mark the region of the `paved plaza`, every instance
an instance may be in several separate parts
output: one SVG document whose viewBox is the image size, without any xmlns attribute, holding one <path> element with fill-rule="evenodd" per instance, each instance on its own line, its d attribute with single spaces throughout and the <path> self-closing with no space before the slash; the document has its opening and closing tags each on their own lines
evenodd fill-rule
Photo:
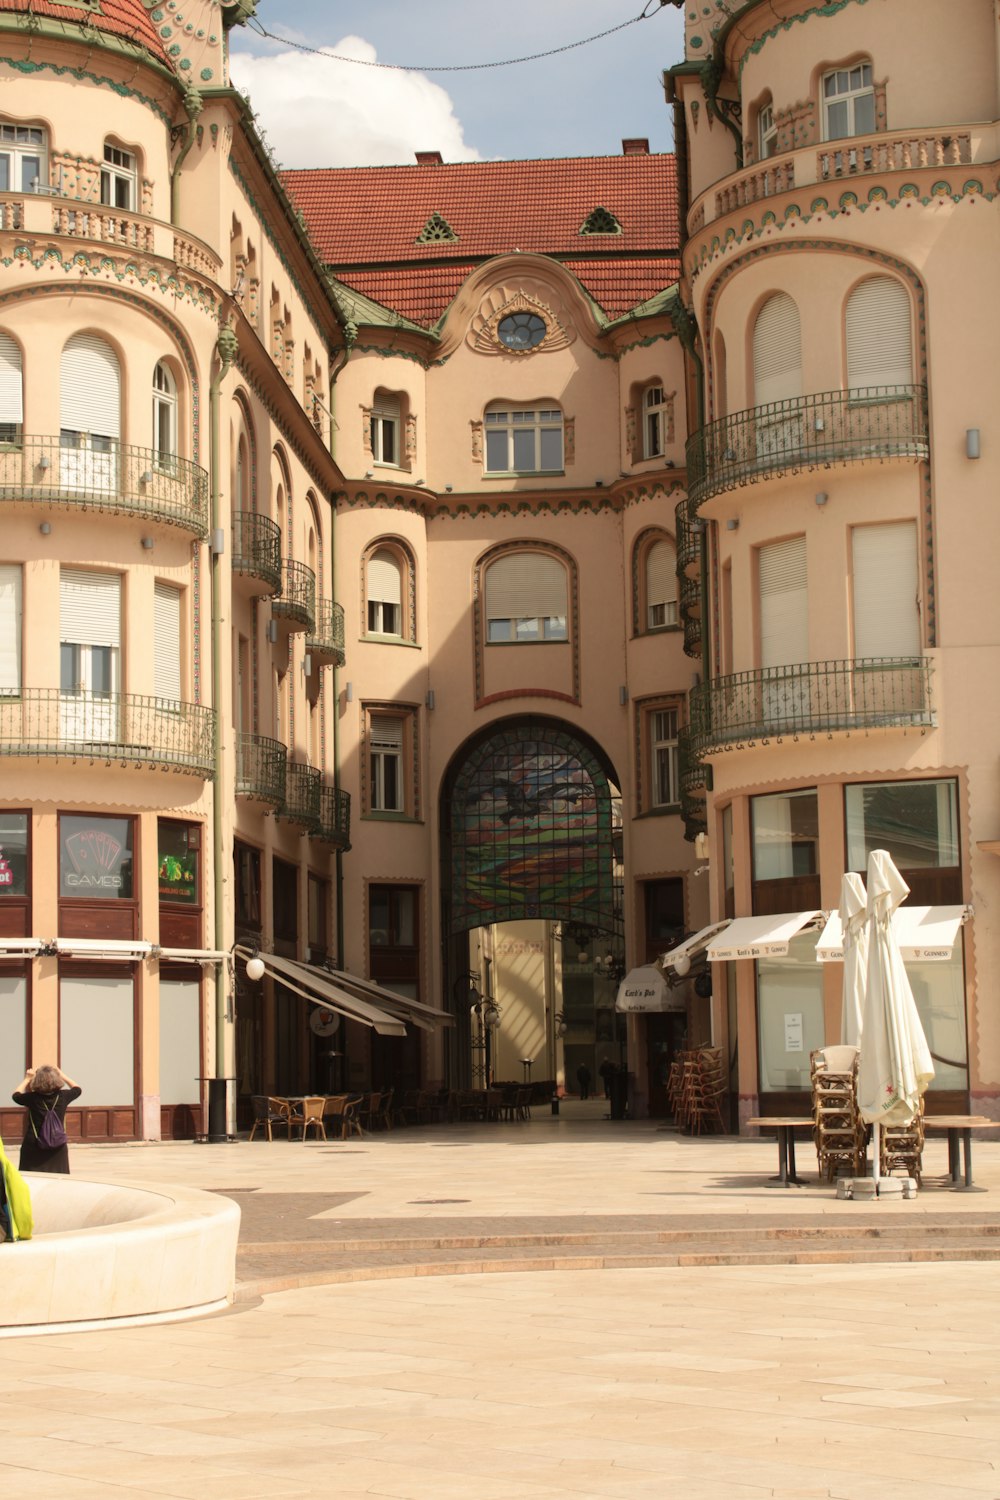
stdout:
<svg viewBox="0 0 1000 1500">
<path fill-rule="evenodd" d="M 844 1204 L 815 1179 L 810 1148 L 799 1148 L 811 1182 L 788 1192 L 767 1185 L 777 1160 L 773 1141 L 687 1139 L 648 1122 L 607 1123 L 600 1102 L 516 1125 L 407 1130 L 343 1143 L 75 1147 L 74 1173 L 110 1182 L 183 1183 L 230 1192 L 244 1207 L 240 1299 L 231 1312 L 199 1321 L 0 1341 L 0 1485 L 13 1498 L 57 1492 L 62 1500 L 171 1496 L 208 1500 L 385 1496 L 408 1500 L 570 1500 L 586 1498 L 946 1500 L 1000 1496 L 1000 1389 L 996 1353 L 1000 1273 L 1000 1142 L 975 1142 L 975 1173 L 986 1194 L 948 1193 L 944 1142 L 927 1147 L 928 1182 L 915 1203 Z M 925 1247 L 966 1258 L 929 1263 L 909 1258 Z M 781 1263 L 784 1243 L 803 1255 L 808 1264 Z"/>
</svg>

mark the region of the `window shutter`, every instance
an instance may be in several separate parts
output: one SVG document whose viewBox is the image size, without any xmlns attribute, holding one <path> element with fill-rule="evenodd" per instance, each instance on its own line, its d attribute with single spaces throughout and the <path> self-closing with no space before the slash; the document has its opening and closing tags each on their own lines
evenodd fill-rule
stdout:
<svg viewBox="0 0 1000 1500">
<path fill-rule="evenodd" d="M 370 734 L 369 738 L 370 748 L 374 750 L 394 750 L 401 751 L 403 747 L 403 737 L 404 721 L 402 717 L 372 714 L 370 722 Z"/>
<path fill-rule="evenodd" d="M 399 398 L 383 392 L 377 392 L 374 398 L 372 412 L 374 416 L 400 421 L 401 406 Z"/>
<path fill-rule="evenodd" d="M 760 406 L 797 397 L 802 393 L 800 323 L 797 305 L 789 295 L 782 293 L 770 298 L 760 311 L 755 323 L 753 337 L 754 389 L 754 404 Z"/>
<path fill-rule="evenodd" d="M 15 341 L 6 334 L 0 333 L 0 423 L 20 426 L 23 420 L 22 371 L 21 352 Z"/>
<path fill-rule="evenodd" d="M 567 578 L 565 568 L 556 558 L 542 553 L 524 551 L 500 559 L 488 568 L 485 582 L 487 619 L 522 619 L 560 617 L 567 615 Z"/>
<path fill-rule="evenodd" d="M 916 525 L 912 522 L 856 527 L 852 533 L 855 657 L 917 657 L 921 649 L 918 596 L 919 586 Z"/>
<path fill-rule="evenodd" d="M 94 433 L 117 441 L 120 437 L 120 373 L 117 357 L 109 345 L 93 335 L 79 334 L 70 339 L 63 350 L 61 362 L 61 428 L 69 431 Z"/>
<path fill-rule="evenodd" d="M 676 560 L 674 548 L 669 542 L 661 541 L 654 544 L 649 550 L 646 561 L 647 605 L 652 606 L 675 602 L 677 593 Z"/>
<path fill-rule="evenodd" d="M 903 284 L 891 277 L 877 276 L 862 282 L 849 297 L 846 314 L 846 334 L 848 386 L 851 390 L 881 386 L 908 385 L 913 381 L 910 298 Z"/>
<path fill-rule="evenodd" d="M 370 559 L 368 565 L 367 587 L 369 600 L 386 604 L 401 604 L 401 580 L 399 563 L 395 556 L 386 549 L 378 549 Z"/>
<path fill-rule="evenodd" d="M 808 638 L 808 609 L 805 537 L 798 537 L 760 548 L 759 560 L 761 664 L 764 668 L 802 663 L 809 659 Z"/>
<path fill-rule="evenodd" d="M 78 644 L 121 648 L 121 580 L 119 575 L 94 573 L 63 569 L 60 578 L 60 641 Z"/>
<path fill-rule="evenodd" d="M 21 566 L 12 565 L 0 566 L 0 694 L 15 694 L 20 691 L 21 647 Z"/>
<path fill-rule="evenodd" d="M 181 591 L 175 587 L 157 582 L 154 595 L 154 693 L 156 697 L 178 702 L 181 697 Z"/>
</svg>

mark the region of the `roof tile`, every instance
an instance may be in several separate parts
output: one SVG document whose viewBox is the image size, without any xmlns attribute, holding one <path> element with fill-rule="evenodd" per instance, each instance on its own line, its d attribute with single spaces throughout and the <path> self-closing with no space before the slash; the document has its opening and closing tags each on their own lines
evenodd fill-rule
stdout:
<svg viewBox="0 0 1000 1500">
<path fill-rule="evenodd" d="M 0 12 L 19 12 L 89 27 L 132 41 L 144 47 L 160 61 L 169 63 L 170 59 L 149 13 L 139 0 L 102 0 L 100 11 L 84 9 L 77 5 L 60 4 L 55 0 L 0 0 Z"/>
</svg>

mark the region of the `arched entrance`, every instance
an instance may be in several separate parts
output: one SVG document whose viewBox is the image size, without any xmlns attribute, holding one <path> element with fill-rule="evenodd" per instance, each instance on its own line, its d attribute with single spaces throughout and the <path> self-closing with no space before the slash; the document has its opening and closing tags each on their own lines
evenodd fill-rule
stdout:
<svg viewBox="0 0 1000 1500">
<path fill-rule="evenodd" d="M 448 1070 L 451 1085 L 557 1080 L 576 1092 L 580 1068 L 588 1071 L 594 1088 L 602 1061 L 624 1062 L 613 1002 L 623 959 L 621 805 L 617 776 L 603 751 L 586 736 L 554 719 L 529 715 L 494 724 L 461 747 L 445 776 L 441 803 L 442 915 L 447 991 L 456 1019 Z"/>
</svg>

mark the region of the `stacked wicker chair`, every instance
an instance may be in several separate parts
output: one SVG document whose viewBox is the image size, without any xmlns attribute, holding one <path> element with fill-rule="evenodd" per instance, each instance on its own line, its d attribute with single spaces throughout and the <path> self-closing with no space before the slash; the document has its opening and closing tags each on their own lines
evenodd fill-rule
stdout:
<svg viewBox="0 0 1000 1500">
<path fill-rule="evenodd" d="M 721 1103 L 725 1090 L 721 1049 L 707 1047 L 679 1054 L 668 1078 L 668 1096 L 678 1125 L 694 1134 L 700 1134 L 704 1128 L 717 1128 L 723 1134 L 726 1128 L 721 1109 Z"/>
<path fill-rule="evenodd" d="M 810 1057 L 814 1128 L 813 1132 L 817 1153 L 820 1177 L 831 1181 L 842 1171 L 854 1176 L 864 1175 L 866 1129 L 858 1113 L 856 1095 L 857 1049 L 852 1047 L 830 1047 L 813 1052 Z"/>
<path fill-rule="evenodd" d="M 920 1113 L 906 1125 L 883 1125 L 880 1130 L 880 1172 L 885 1177 L 897 1169 L 902 1169 L 907 1177 L 912 1177 L 919 1184 L 921 1180 L 922 1151 L 924 1143 L 924 1131 L 923 1098 Z"/>
</svg>

